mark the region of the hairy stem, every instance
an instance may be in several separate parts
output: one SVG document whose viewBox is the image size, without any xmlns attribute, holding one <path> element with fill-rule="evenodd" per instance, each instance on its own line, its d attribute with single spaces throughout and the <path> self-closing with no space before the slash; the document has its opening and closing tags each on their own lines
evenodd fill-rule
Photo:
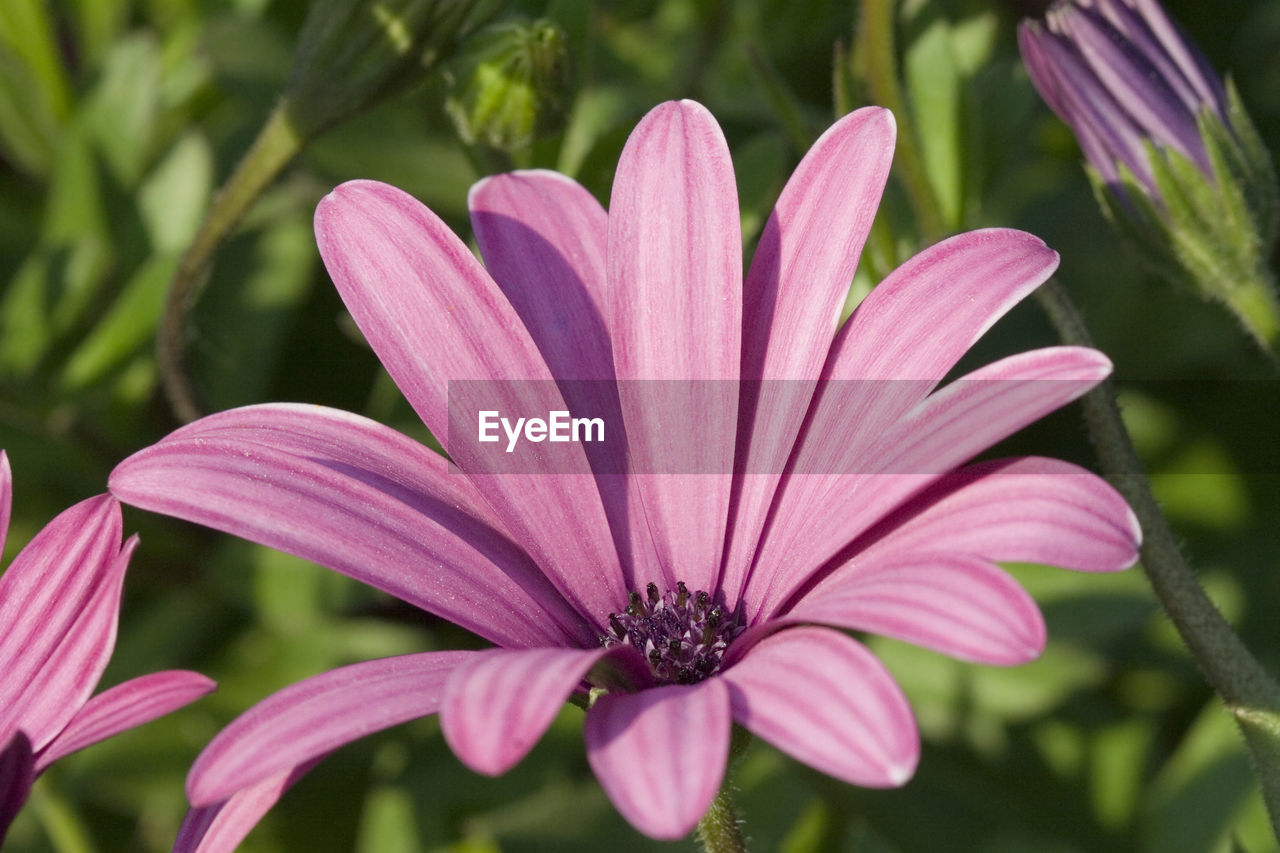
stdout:
<svg viewBox="0 0 1280 853">
<path fill-rule="evenodd" d="M 697 826 L 697 833 L 703 849 L 707 853 L 745 853 L 747 848 L 737 813 L 731 801 L 727 780 Z"/>
<path fill-rule="evenodd" d="M 1177 542 L 1152 493 L 1120 413 L 1111 383 L 1102 383 L 1082 399 L 1089 433 L 1104 473 L 1135 511 L 1144 533 L 1141 562 L 1157 598 L 1206 677 L 1235 716 L 1250 747 L 1274 829 L 1280 831 L 1280 686 L 1253 656 L 1210 599 L 1177 546 Z M 1092 341 L 1080 314 L 1064 288 L 1053 279 L 1037 290 L 1037 296 L 1062 340 L 1071 345 L 1092 346 Z"/>
</svg>

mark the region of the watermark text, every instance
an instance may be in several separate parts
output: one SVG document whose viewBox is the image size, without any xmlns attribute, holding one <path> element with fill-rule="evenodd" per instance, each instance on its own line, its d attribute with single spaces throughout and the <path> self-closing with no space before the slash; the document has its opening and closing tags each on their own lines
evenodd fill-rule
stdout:
<svg viewBox="0 0 1280 853">
<path fill-rule="evenodd" d="M 478 415 L 478 441 L 484 443 L 500 442 L 499 427 L 507 440 L 505 452 L 512 453 L 521 438 L 532 443 L 549 442 L 604 442 L 604 420 L 600 418 L 572 417 L 568 410 L 551 410 L 545 418 L 536 417 L 511 419 L 501 416 L 498 410 L 479 410 Z"/>
</svg>

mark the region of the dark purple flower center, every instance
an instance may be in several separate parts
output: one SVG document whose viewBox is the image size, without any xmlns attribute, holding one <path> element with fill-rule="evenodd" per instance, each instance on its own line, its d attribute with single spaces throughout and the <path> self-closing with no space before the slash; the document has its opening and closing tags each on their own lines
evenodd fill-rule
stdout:
<svg viewBox="0 0 1280 853">
<path fill-rule="evenodd" d="M 719 670 L 724 654 L 730 643 L 743 629 L 737 614 L 729 611 L 705 591 L 690 592 L 684 582 L 678 582 L 675 590 L 660 595 L 656 584 L 648 584 L 645 596 L 631 591 L 628 605 L 623 612 L 611 614 L 609 620 L 612 633 L 601 638 L 601 643 L 606 647 L 623 644 L 630 644 L 644 655 L 655 678 L 665 684 L 693 684 L 713 675 Z"/>
</svg>

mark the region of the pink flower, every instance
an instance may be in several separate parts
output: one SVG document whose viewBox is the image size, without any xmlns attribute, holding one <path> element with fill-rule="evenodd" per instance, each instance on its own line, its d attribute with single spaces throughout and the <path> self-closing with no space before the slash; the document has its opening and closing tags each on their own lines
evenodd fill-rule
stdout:
<svg viewBox="0 0 1280 853">
<path fill-rule="evenodd" d="M 86 500 L 62 512 L 28 543 L 0 578 L 0 755 L 0 843 L 25 800 L 36 777 L 61 757 L 168 713 L 215 689 L 212 681 L 198 673 L 182 671 L 159 672 L 127 681 L 98 695 L 91 696 L 109 660 L 114 645 L 122 585 L 129 559 L 138 542 L 135 535 L 121 546 L 121 505 L 108 494 Z M 0 450 L 0 548 L 9 525 L 13 480 L 7 456 Z"/>
<path fill-rule="evenodd" d="M 617 809 L 641 832 L 663 839 L 682 837 L 699 820 L 722 782 L 733 721 L 830 776 L 863 786 L 898 786 L 911 777 L 921 749 L 913 716 L 893 677 L 845 628 L 892 635 L 969 660 L 1008 665 L 1036 658 L 1046 637 L 1036 604 L 994 561 L 1033 561 L 1098 572 L 1132 565 L 1140 535 L 1133 513 L 1101 479 L 1061 461 L 1029 458 L 956 466 L 1102 380 L 1110 363 L 1094 350 L 1056 347 L 1009 357 L 935 391 L 963 353 L 998 317 L 1050 275 L 1058 258 L 1035 237 L 1006 229 L 967 233 L 926 250 L 882 282 L 838 333 L 839 312 L 886 180 L 895 136 L 890 113 L 870 107 L 839 120 L 811 149 L 780 197 L 744 281 L 736 188 L 726 143 L 711 114 L 694 102 L 661 104 L 633 132 L 618 165 L 609 213 L 568 177 L 540 170 L 493 177 L 471 190 L 472 220 L 487 270 L 435 215 L 400 190 L 365 180 L 341 185 L 318 206 L 316 228 L 321 254 L 352 315 L 430 431 L 446 443 L 453 464 L 402 434 L 352 414 L 307 405 L 260 405 L 204 418 L 123 462 L 110 481 L 122 501 L 215 527 L 317 561 L 472 630 L 497 646 L 491 650 L 425 653 L 346 666 L 281 690 L 234 721 L 203 751 L 187 781 L 192 812 L 178 849 L 228 850 L 309 764 L 346 741 L 415 717 L 439 712 L 444 736 L 464 764 L 497 775 L 521 760 L 569 696 L 604 687 L 585 714 L 589 762 Z M 503 452 L 479 443 L 447 396 L 469 393 L 464 380 L 480 380 L 505 410 L 527 414 L 529 388 L 555 389 L 565 409 L 611 411 L 625 426 L 625 442 L 558 445 L 552 467 L 493 471 Z M 642 405 L 648 387 L 630 380 L 679 380 L 697 412 Z M 700 468 L 654 472 L 635 463 L 660 457 L 678 429 Z"/>
</svg>

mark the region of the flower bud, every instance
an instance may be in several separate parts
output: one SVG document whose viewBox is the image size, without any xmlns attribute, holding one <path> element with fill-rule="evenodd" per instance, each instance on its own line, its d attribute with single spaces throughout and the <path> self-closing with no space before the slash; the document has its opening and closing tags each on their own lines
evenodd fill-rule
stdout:
<svg viewBox="0 0 1280 853">
<path fill-rule="evenodd" d="M 1085 154 L 1088 172 L 1106 214 L 1160 272 L 1229 307 L 1263 346 L 1274 345 L 1280 332 L 1280 313 L 1266 260 L 1277 228 L 1277 179 L 1270 159 L 1233 86 L 1222 82 L 1155 0 L 1060 0 L 1049 9 L 1043 22 L 1024 21 L 1019 32 L 1020 48 L 1034 86 L 1055 113 L 1071 127 Z"/>
<path fill-rule="evenodd" d="M 468 42 L 451 75 L 454 84 L 446 105 L 461 137 L 470 144 L 483 144 L 508 153 L 527 147 L 537 138 L 552 132 L 560 126 L 569 97 L 569 58 L 566 35 L 550 21 L 505 21 L 490 27 Z"/>
</svg>

